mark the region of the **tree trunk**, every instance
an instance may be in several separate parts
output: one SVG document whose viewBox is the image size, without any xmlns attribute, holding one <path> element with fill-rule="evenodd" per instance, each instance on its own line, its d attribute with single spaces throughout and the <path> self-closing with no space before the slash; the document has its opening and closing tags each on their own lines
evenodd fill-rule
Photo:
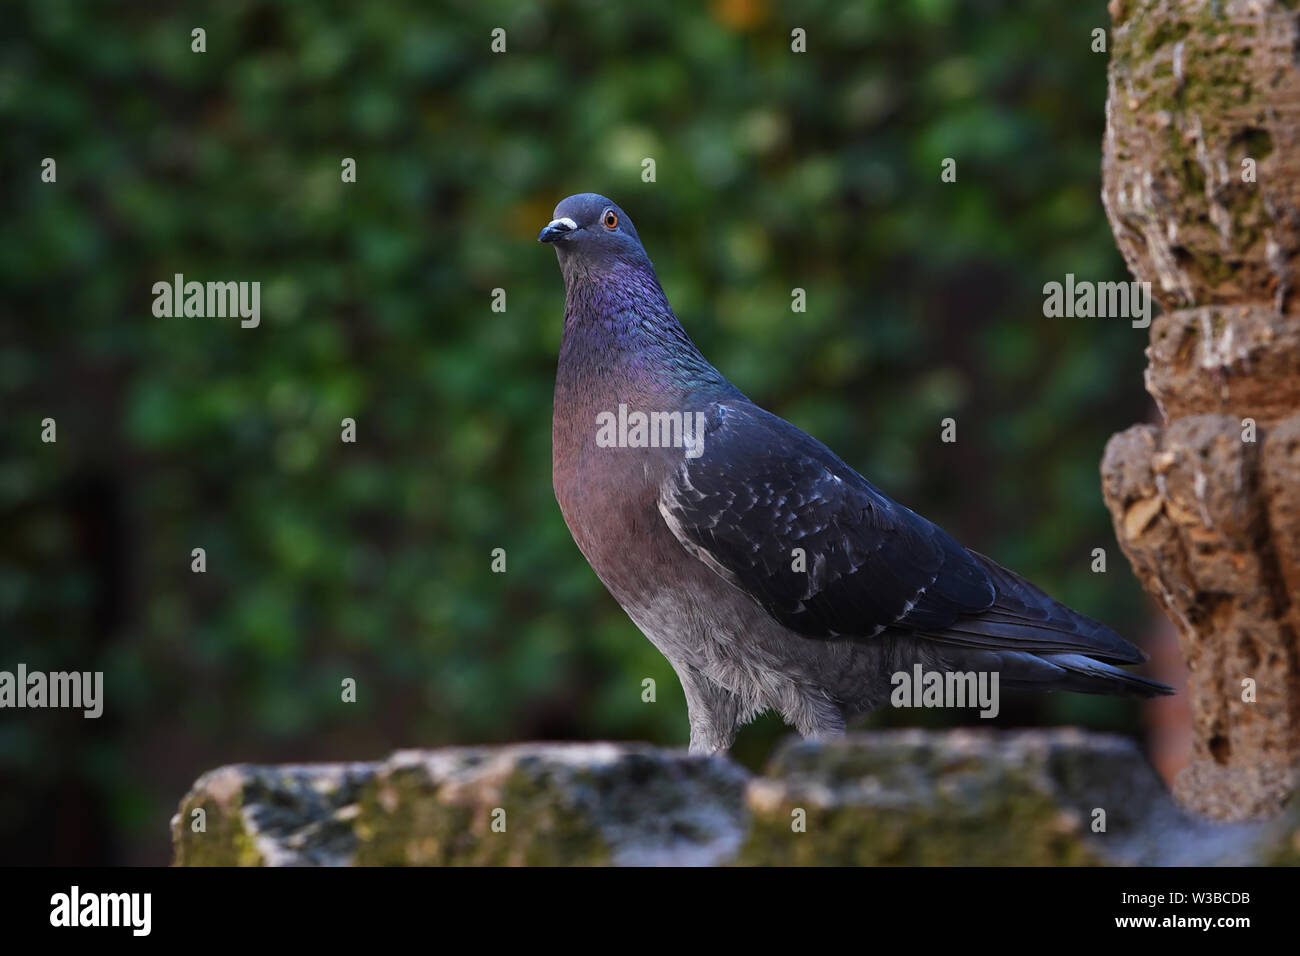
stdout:
<svg viewBox="0 0 1300 956">
<path fill-rule="evenodd" d="M 1120 250 L 1137 279 L 1148 282 L 1164 313 L 1151 324 L 1146 383 L 1163 416 L 1163 426 L 1138 425 L 1110 439 L 1102 464 L 1103 491 L 1120 543 L 1142 584 L 1175 622 L 1189 670 L 1195 737 L 1193 761 L 1175 782 L 1175 794 L 1186 807 L 1215 818 L 1238 819 L 1274 814 L 1296 788 L 1300 741 L 1300 294 L 1300 68 L 1300 16 L 1274 0 L 1114 0 L 1103 169 L 1103 202 Z"/>
</svg>

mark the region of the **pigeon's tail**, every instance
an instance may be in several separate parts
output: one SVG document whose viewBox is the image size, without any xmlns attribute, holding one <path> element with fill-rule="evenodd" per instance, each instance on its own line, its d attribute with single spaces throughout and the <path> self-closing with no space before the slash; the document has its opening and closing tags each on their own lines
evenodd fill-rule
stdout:
<svg viewBox="0 0 1300 956">
<path fill-rule="evenodd" d="M 1010 688 L 1045 691 L 1062 690 L 1080 693 L 1148 697 L 1174 694 L 1174 689 L 1164 684 L 1080 654 L 1056 654 L 1039 656 L 1023 653 L 1000 653 L 1003 664 L 1000 679 L 1003 685 Z"/>
<path fill-rule="evenodd" d="M 996 592 L 990 607 L 976 614 L 961 617 L 942 630 L 923 632 L 923 636 L 945 647 L 945 656 L 968 661 L 979 661 L 999 670 L 1002 686 L 1048 691 L 1063 690 L 1094 694 L 1119 694 L 1143 696 L 1174 694 L 1174 690 L 1166 685 L 1126 671 L 1115 664 L 1138 664 L 1146 659 L 1141 651 L 1105 625 L 1062 604 L 1020 576 L 975 552 L 970 552 L 985 568 Z"/>
<path fill-rule="evenodd" d="M 988 650 L 948 647 L 929 659 L 942 671 L 998 673 L 999 687 L 1006 689 L 1030 690 L 1042 692 L 1065 691 L 1092 694 L 1148 697 L 1173 694 L 1174 690 L 1166 685 L 1078 653 L 1035 654 L 1028 651 Z"/>
</svg>

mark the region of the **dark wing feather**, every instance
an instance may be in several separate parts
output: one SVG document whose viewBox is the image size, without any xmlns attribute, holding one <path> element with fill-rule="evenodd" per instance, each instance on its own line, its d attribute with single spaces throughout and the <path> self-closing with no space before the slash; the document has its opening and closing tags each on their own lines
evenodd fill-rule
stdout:
<svg viewBox="0 0 1300 956">
<path fill-rule="evenodd" d="M 933 637 L 946 643 L 972 647 L 997 649 L 1018 648 L 1043 653 L 1085 653 L 1100 660 L 1118 663 L 1139 663 L 1146 659 L 1141 651 L 1103 624 L 1062 604 L 1028 581 L 981 554 L 970 552 L 986 569 L 997 592 L 996 599 L 990 608 L 977 616 L 959 619 Z"/>
<path fill-rule="evenodd" d="M 789 423 L 746 402 L 711 405 L 700 456 L 686 458 L 660 489 L 659 508 L 671 530 L 688 550 L 737 587 L 745 591 L 787 628 L 811 637 L 872 636 L 889 627 L 940 631 L 964 615 L 980 612 L 992 605 L 996 593 L 985 568 L 952 538 L 936 526 L 886 497 L 826 448 Z M 807 570 L 797 570 L 797 549 L 802 549 Z"/>
<path fill-rule="evenodd" d="M 965 548 L 937 526 L 887 497 L 820 443 L 792 425 L 744 400 L 711 405 L 699 457 L 686 457 L 660 488 L 659 510 L 675 536 L 688 551 L 756 601 L 784 626 L 808 637 L 871 637 L 888 629 L 913 632 L 946 644 L 979 649 L 1091 655 L 1106 661 L 1133 663 L 1143 659 L 1139 651 L 1109 628 L 1066 607 L 1016 574 Z M 797 549 L 802 549 L 806 570 L 797 570 Z"/>
</svg>

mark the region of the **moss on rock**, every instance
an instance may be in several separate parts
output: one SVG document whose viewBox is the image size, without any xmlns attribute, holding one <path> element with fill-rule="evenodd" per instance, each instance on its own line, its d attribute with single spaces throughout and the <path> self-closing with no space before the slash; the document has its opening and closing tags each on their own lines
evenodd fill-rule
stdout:
<svg viewBox="0 0 1300 956">
<path fill-rule="evenodd" d="M 1135 276 L 1150 283 L 1165 309 L 1242 302 L 1272 303 L 1282 311 L 1298 311 L 1291 278 L 1300 255 L 1300 181 L 1296 146 L 1300 146 L 1300 76 L 1291 53 L 1300 40 L 1300 25 L 1286 6 L 1271 0 L 1133 0 L 1114 12 L 1103 162 L 1103 200 L 1119 246 Z M 1253 179 L 1245 174 L 1244 160 L 1254 163 Z"/>
<path fill-rule="evenodd" d="M 641 745 L 541 744 L 399 752 L 379 764 L 223 768 L 200 777 L 173 821 L 177 863 L 183 865 L 712 865 L 716 864 L 781 865 L 1084 865 L 1122 863 L 1239 863 L 1257 861 L 1286 835 L 1265 842 L 1258 826 L 1215 827 L 1182 816 L 1130 740 L 1071 731 L 914 731 L 860 733 L 832 741 L 794 741 L 781 749 L 757 779 L 723 756 L 703 757 Z M 197 807 L 207 810 L 206 833 L 180 826 Z"/>
</svg>

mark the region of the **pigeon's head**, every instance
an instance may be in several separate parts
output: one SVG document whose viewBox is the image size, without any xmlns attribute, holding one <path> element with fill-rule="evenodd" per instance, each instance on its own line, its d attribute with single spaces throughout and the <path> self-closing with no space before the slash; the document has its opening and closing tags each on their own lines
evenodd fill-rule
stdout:
<svg viewBox="0 0 1300 956">
<path fill-rule="evenodd" d="M 537 241 L 553 244 L 561 261 L 576 259 L 590 265 L 632 260 L 646 260 L 646 255 L 634 226 L 622 209 L 606 197 L 591 192 L 571 196 L 561 201 L 555 208 L 552 221 L 541 230 Z"/>
</svg>

